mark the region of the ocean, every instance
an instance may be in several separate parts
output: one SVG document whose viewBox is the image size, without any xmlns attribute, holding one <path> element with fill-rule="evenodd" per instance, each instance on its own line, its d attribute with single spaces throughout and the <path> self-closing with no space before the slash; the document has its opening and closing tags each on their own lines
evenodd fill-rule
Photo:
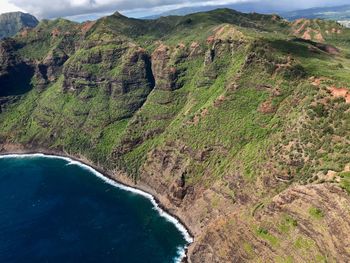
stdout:
<svg viewBox="0 0 350 263">
<path fill-rule="evenodd" d="M 121 262 L 132 263 L 145 262 L 160 263 L 179 262 L 184 255 L 184 250 L 191 239 L 185 228 L 175 219 L 160 209 L 151 195 L 116 183 L 89 167 L 80 163 L 66 158 L 40 155 L 13 155 L 0 158 L 0 262 Z"/>
</svg>

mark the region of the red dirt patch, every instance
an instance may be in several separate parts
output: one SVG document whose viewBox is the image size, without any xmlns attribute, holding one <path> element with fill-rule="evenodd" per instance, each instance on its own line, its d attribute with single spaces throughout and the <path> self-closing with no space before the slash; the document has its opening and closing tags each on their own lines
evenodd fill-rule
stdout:
<svg viewBox="0 0 350 263">
<path fill-rule="evenodd" d="M 54 28 L 51 33 L 52 36 L 55 37 L 59 36 L 61 32 L 60 32 L 58 28 Z"/>
<path fill-rule="evenodd" d="M 321 33 L 322 32 L 313 31 L 315 32 L 315 36 L 314 37 L 316 41 L 320 42 L 324 42 L 325 41 Z"/>
<path fill-rule="evenodd" d="M 321 33 L 321 32 L 318 31 L 310 28 L 307 28 L 304 33 L 301 37 L 302 38 L 306 40 L 314 40 L 318 42 L 323 42 L 325 41 Z"/>
<path fill-rule="evenodd" d="M 27 36 L 29 32 L 30 31 L 26 28 L 24 29 L 20 32 L 21 37 L 27 37 Z"/>
<path fill-rule="evenodd" d="M 275 73 L 276 74 L 282 70 L 282 69 L 289 68 L 292 66 L 292 62 L 293 60 L 291 56 L 289 55 L 287 58 L 287 59 L 286 63 L 276 64 L 276 68 Z"/>
<path fill-rule="evenodd" d="M 277 110 L 276 109 L 272 104 L 271 100 L 269 100 L 264 102 L 259 106 L 258 111 L 265 114 L 267 114 L 273 113 Z"/>
<path fill-rule="evenodd" d="M 169 47 L 162 43 L 161 43 L 155 51 L 156 52 L 160 53 L 165 52 L 167 52 L 169 49 Z"/>
<path fill-rule="evenodd" d="M 215 41 L 215 37 L 213 36 L 209 36 L 207 39 L 207 44 L 211 44 Z"/>
<path fill-rule="evenodd" d="M 271 96 L 278 97 L 282 95 L 282 94 L 281 90 L 277 87 L 273 89 L 271 93 L 273 95 Z"/>
<path fill-rule="evenodd" d="M 190 47 L 191 49 L 195 49 L 199 47 L 200 46 L 198 42 L 192 42 Z"/>
<path fill-rule="evenodd" d="M 300 19 L 296 20 L 293 24 L 293 26 L 298 26 L 300 25 L 300 27 L 296 29 L 295 29 L 293 33 L 297 35 L 298 35 L 303 31 L 305 30 L 306 26 L 308 26 L 310 23 L 310 21 L 303 19 Z M 301 23 L 301 25 L 299 24 Z"/>
<path fill-rule="evenodd" d="M 342 87 L 343 88 L 339 88 L 332 86 L 333 87 L 329 87 L 328 89 L 334 97 L 338 98 L 341 97 L 345 98 L 346 103 L 350 104 L 350 90 L 346 88 Z"/>
<path fill-rule="evenodd" d="M 344 88 L 342 88 L 330 87 L 330 90 L 333 96 L 338 97 L 345 97 L 348 92 L 348 89 Z"/>
<path fill-rule="evenodd" d="M 307 40 L 311 40 L 312 38 L 309 30 L 306 30 L 302 36 L 303 39 Z"/>
<path fill-rule="evenodd" d="M 186 47 L 186 45 L 184 43 L 180 43 L 175 47 L 181 49 L 185 49 Z"/>
<path fill-rule="evenodd" d="M 321 82 L 321 79 L 319 78 L 310 78 L 311 84 L 311 85 L 319 87 L 317 86 L 320 86 Z"/>
<path fill-rule="evenodd" d="M 200 112 L 196 113 L 196 115 L 190 120 L 185 123 L 188 125 L 197 125 L 200 121 L 200 120 L 204 118 L 209 114 L 209 111 L 206 107 L 204 110 L 203 108 Z"/>
<path fill-rule="evenodd" d="M 203 111 L 201 113 L 201 117 L 205 117 L 209 112 L 208 109 L 203 109 Z"/>
<path fill-rule="evenodd" d="M 302 38 L 302 39 L 309 40 L 313 40 L 319 42 L 323 42 L 325 41 L 323 36 L 321 32 L 318 30 L 312 28 L 311 26 L 311 22 L 310 20 L 302 19 L 298 19 L 292 24 L 293 28 L 293 34 Z"/>
<path fill-rule="evenodd" d="M 198 42 L 192 42 L 190 46 L 190 52 L 189 56 L 191 57 L 196 55 L 200 53 L 201 52 L 200 45 Z"/>
<path fill-rule="evenodd" d="M 225 29 L 225 26 L 223 26 L 216 31 L 216 35 L 220 35 L 224 33 Z"/>
<path fill-rule="evenodd" d="M 144 48 L 140 47 L 138 47 L 136 51 L 138 54 L 142 54 L 146 53 L 146 50 Z"/>
<path fill-rule="evenodd" d="M 278 21 L 279 19 L 280 18 L 276 15 L 273 15 L 272 18 L 273 21 Z"/>
<path fill-rule="evenodd" d="M 169 70 L 169 72 L 175 74 L 177 70 L 175 67 L 171 67 Z"/>
<path fill-rule="evenodd" d="M 81 29 L 82 32 L 85 33 L 90 30 L 95 23 L 94 21 L 88 21 L 84 23 L 83 22 Z"/>
<path fill-rule="evenodd" d="M 214 102 L 214 107 L 219 107 L 225 100 L 225 96 L 224 95 L 220 95 Z"/>
<path fill-rule="evenodd" d="M 350 93 L 348 93 L 345 97 L 346 103 L 349 104 L 350 104 Z"/>
<path fill-rule="evenodd" d="M 310 77 L 309 80 L 313 86 L 318 87 L 325 81 L 327 81 L 327 78 L 323 77 L 318 78 L 314 76 L 312 77 Z"/>
</svg>

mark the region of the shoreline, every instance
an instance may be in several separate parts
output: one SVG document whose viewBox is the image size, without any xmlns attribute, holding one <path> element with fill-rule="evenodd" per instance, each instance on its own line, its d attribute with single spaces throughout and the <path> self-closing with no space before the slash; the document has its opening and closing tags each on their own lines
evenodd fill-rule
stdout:
<svg viewBox="0 0 350 263">
<path fill-rule="evenodd" d="M 187 243 L 181 250 L 175 258 L 176 262 L 187 262 L 188 258 L 188 248 L 194 241 L 194 236 L 187 225 L 177 216 L 171 213 L 168 208 L 163 205 L 156 196 L 145 189 L 147 187 L 138 187 L 134 183 L 119 179 L 110 172 L 106 171 L 102 168 L 97 166 L 89 160 L 78 156 L 69 154 L 65 152 L 56 151 L 36 150 L 38 151 L 21 149 L 9 151 L 2 149 L 0 151 L 0 158 L 18 158 L 33 157 L 52 158 L 61 159 L 67 161 L 69 165 L 77 165 L 87 170 L 105 182 L 119 189 L 143 196 L 149 200 L 157 211 L 159 215 L 169 222 L 174 224 L 176 228 L 180 231 Z"/>
</svg>

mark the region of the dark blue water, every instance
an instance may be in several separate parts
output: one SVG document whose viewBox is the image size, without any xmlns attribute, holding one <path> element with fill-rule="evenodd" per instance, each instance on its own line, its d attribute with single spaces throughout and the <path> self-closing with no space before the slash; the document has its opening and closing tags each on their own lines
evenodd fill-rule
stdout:
<svg viewBox="0 0 350 263">
<path fill-rule="evenodd" d="M 187 243 L 181 232 L 171 223 L 159 215 L 149 200 L 143 197 L 117 188 L 105 182 L 89 171 L 77 165 L 67 165 L 68 161 L 60 159 L 51 159 L 39 157 L 29 158 L 0 158 L 0 262 L 125 262 L 129 263 L 136 262 L 160 262 L 164 263 L 173 262 L 179 252 Z"/>
</svg>

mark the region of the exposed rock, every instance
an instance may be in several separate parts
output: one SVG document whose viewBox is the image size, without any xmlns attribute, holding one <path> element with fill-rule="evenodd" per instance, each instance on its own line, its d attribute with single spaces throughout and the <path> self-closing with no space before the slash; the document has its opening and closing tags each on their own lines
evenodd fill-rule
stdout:
<svg viewBox="0 0 350 263">
<path fill-rule="evenodd" d="M 35 76 L 36 77 L 38 86 L 42 87 L 43 88 L 49 84 L 57 80 L 58 76 L 61 74 L 63 65 L 68 59 L 68 55 L 64 53 L 64 51 L 59 50 L 55 50 L 51 52 L 44 58 L 44 60 L 36 65 Z"/>
<path fill-rule="evenodd" d="M 112 177 L 152 193 L 171 213 L 179 217 L 189 228 L 195 239 L 188 252 L 188 262 L 284 262 L 292 259 L 296 262 L 310 262 L 319 257 L 341 262 L 349 262 L 348 239 L 344 234 L 349 231 L 348 204 L 350 199 L 337 185 L 345 182 L 344 165 L 349 163 L 348 153 L 347 114 L 349 109 L 341 97 L 350 102 L 350 93 L 344 91 L 340 79 L 346 72 L 346 68 L 327 69 L 326 79 L 319 67 L 346 59 L 345 54 L 327 43 L 315 42 L 338 34 L 338 29 L 324 33 L 322 29 L 311 32 L 311 22 L 299 21 L 294 26 L 277 16 L 246 14 L 224 9 L 185 17 L 174 17 L 151 20 L 130 19 L 118 13 L 92 22 L 80 24 L 64 20 L 44 21 L 34 29 L 24 31 L 14 39 L 8 39 L 0 43 L 0 152 L 16 151 L 15 143 L 23 144 L 19 151 L 45 149 L 86 157 L 103 169 Z M 287 41 L 293 29 L 299 38 Z M 326 181 L 334 184 L 314 185 Z M 17 86 L 19 80 L 27 85 Z M 334 85 L 328 92 L 324 87 Z M 311 59 L 302 67 L 309 55 Z"/>
<path fill-rule="evenodd" d="M 35 17 L 29 14 L 24 13 L 20 12 L 9 12 L 11 13 L 6 13 L 0 14 L 0 39 L 7 37 L 11 37 L 15 35 L 22 30 L 26 30 L 26 28 L 32 28 L 36 26 L 39 22 Z"/>
<path fill-rule="evenodd" d="M 192 42 L 190 46 L 190 52 L 189 57 L 194 58 L 192 57 L 196 57 L 200 55 L 201 55 L 202 51 L 199 43 L 197 42 Z"/>
<path fill-rule="evenodd" d="M 297 262 L 306 262 L 314 260 L 310 253 L 322 255 L 327 251 L 327 258 L 336 262 L 348 262 L 350 255 L 347 249 L 350 242 L 347 232 L 350 228 L 350 217 L 348 213 L 342 213 L 343 209 L 350 205 L 348 195 L 338 187 L 328 184 L 321 185 L 295 186 L 276 196 L 268 206 L 258 209 L 253 222 L 245 219 L 247 215 L 241 214 L 238 207 L 235 212 L 224 218 L 216 220 L 213 224 L 209 225 L 206 234 L 191 247 L 189 262 L 255 262 L 259 260 L 266 262 L 273 262 L 282 255 L 281 258 L 292 258 Z M 264 239 L 252 225 L 259 226 L 262 231 L 279 245 L 273 245 L 269 239 Z M 309 253 L 300 253 L 306 249 Z M 288 224 L 282 229 L 281 224 Z M 226 242 L 229 238 L 233 242 Z M 300 242 L 303 242 L 301 247 L 299 247 Z M 313 211 L 319 211 L 315 215 Z"/>
<path fill-rule="evenodd" d="M 64 78 L 64 90 L 80 91 L 86 87 L 97 87 L 101 84 L 107 85 L 110 89 L 110 93 L 114 98 L 120 94 L 124 94 L 139 88 L 147 87 L 150 91 L 154 85 L 154 81 L 151 69 L 150 57 L 141 49 L 135 49 L 131 52 L 124 47 L 118 49 L 108 49 L 102 52 L 99 50 L 86 50 L 87 55 L 85 56 L 74 57 L 66 63 L 63 70 Z M 120 67 L 120 74 L 114 75 L 107 73 L 118 66 Z M 99 69 L 94 72 L 94 68 L 98 69 L 101 65 L 103 70 Z"/>
<path fill-rule="evenodd" d="M 177 54 L 176 50 L 172 50 L 167 45 L 162 44 L 152 53 L 152 69 L 154 76 L 156 84 L 156 88 L 164 90 L 174 90 L 180 88 L 181 84 L 176 81 L 180 73 L 176 66 L 176 61 L 182 60 L 187 57 L 183 54 Z M 184 47 L 180 47 L 177 49 L 183 50 L 186 48 Z M 174 61 L 174 65 L 171 65 L 171 61 Z"/>
<path fill-rule="evenodd" d="M 286 191 L 275 197 L 272 202 L 261 215 L 261 220 L 273 220 L 282 213 L 286 213 L 296 220 L 297 224 L 297 231 L 309 238 L 315 242 L 314 248 L 322 252 L 327 250 L 329 260 L 333 259 L 338 262 L 345 262 L 350 260 L 350 254 L 347 248 L 350 243 L 350 239 L 346 233 L 350 228 L 350 215 L 342 212 L 344 208 L 350 205 L 348 196 L 343 190 L 338 187 L 328 184 L 319 185 L 297 186 Z M 318 209 L 319 213 L 319 218 L 312 218 L 317 215 L 310 214 L 311 209 Z M 299 261 L 303 261 L 308 260 L 301 255 L 293 255 L 296 260 L 299 256 Z"/>
<path fill-rule="evenodd" d="M 9 39 L 6 40 L 1 42 L 0 43 L 0 96 L 20 95 L 31 89 L 30 81 L 33 76 L 34 72 L 33 66 L 31 64 L 19 57 L 15 53 L 17 45 L 16 41 Z"/>
</svg>

